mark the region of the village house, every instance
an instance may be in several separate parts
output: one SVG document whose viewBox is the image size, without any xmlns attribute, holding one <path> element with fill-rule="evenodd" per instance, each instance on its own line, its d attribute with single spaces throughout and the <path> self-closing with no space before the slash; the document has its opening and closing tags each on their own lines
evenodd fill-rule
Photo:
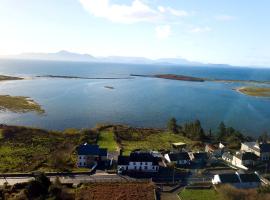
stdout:
<svg viewBox="0 0 270 200">
<path fill-rule="evenodd" d="M 85 143 L 86 144 L 80 145 L 77 149 L 77 153 L 78 157 L 77 164 L 78 167 L 93 167 L 93 166 L 101 163 L 107 161 L 107 155 L 108 157 L 107 150 L 108 149 L 103 148 L 99 148 L 99 146 L 97 145 L 93 145 Z"/>
<path fill-rule="evenodd" d="M 269 161 L 270 159 L 270 143 L 266 143 L 250 142 L 246 142 L 241 144 L 241 150 L 247 152 L 252 152 L 257 155 L 260 159 L 260 160 L 265 161 Z"/>
<path fill-rule="evenodd" d="M 217 157 L 221 157 L 225 150 L 225 145 L 224 145 L 221 143 L 217 144 L 206 144 L 205 148 L 205 152 L 206 152 L 210 155 Z"/>
<path fill-rule="evenodd" d="M 192 153 L 189 153 L 189 155 L 191 159 L 192 163 L 199 164 L 203 165 L 204 164 L 207 162 L 208 158 L 208 156 L 206 152 L 196 152 Z"/>
<path fill-rule="evenodd" d="M 173 163 L 177 165 L 190 165 L 191 161 L 190 157 L 188 152 L 176 152 L 178 153 L 173 153 L 165 154 L 164 157 L 168 163 Z"/>
<path fill-rule="evenodd" d="M 222 159 L 227 162 L 230 163 L 232 163 L 233 159 L 233 156 L 230 152 L 226 152 L 222 154 Z"/>
<path fill-rule="evenodd" d="M 229 184 L 237 188 L 246 188 L 244 189 L 251 188 L 256 188 L 260 186 L 261 185 L 261 181 L 259 177 L 256 173 L 246 174 L 240 174 L 236 172 L 236 173 L 218 174 L 214 175 L 214 177 L 212 180 L 212 184 L 215 185 Z"/>
<path fill-rule="evenodd" d="M 254 166 L 257 162 L 258 158 L 258 156 L 251 152 L 236 152 L 236 153 L 233 157 L 232 161 L 232 165 L 242 168 L 246 167 L 250 167 Z M 243 166 L 245 167 L 242 167 Z"/>
<path fill-rule="evenodd" d="M 124 171 L 130 171 L 149 172 L 158 172 L 159 170 L 159 165 L 160 157 L 156 157 L 154 153 L 153 155 L 152 152 L 137 151 L 130 153 L 130 156 L 123 156 L 121 154 L 118 158 L 118 170 L 119 172 Z"/>
</svg>

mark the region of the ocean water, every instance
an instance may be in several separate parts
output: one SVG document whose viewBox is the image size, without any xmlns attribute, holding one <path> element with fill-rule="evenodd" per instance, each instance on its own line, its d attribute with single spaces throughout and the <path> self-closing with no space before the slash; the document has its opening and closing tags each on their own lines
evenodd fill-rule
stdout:
<svg viewBox="0 0 270 200">
<path fill-rule="evenodd" d="M 122 78 L 127 77 L 131 74 L 149 74 L 172 73 L 206 78 L 252 80 L 270 81 L 270 69 L 265 69 L 210 67 L 159 66 L 149 65 L 111 64 L 72 62 L 38 61 L 6 60 L 0 60 L 0 74 L 18 76 L 33 77 L 22 81 L 9 81 L 0 83 L 0 95 L 5 94 L 30 97 L 40 104 L 46 113 L 42 115 L 31 113 L 20 114 L 0 111 L 0 123 L 31 126 L 50 129 L 62 130 L 68 128 L 85 128 L 92 127 L 99 123 L 118 123 L 141 127 L 166 127 L 167 120 L 175 116 L 179 123 L 183 123 L 197 119 L 201 121 L 206 130 L 210 129 L 215 130 L 221 121 L 247 134 L 255 136 L 265 131 L 270 132 L 270 99 L 246 96 L 232 89 L 249 84 L 237 83 L 191 82 L 137 77 L 133 79 L 102 79 L 96 80 L 44 78 L 32 78 L 39 75 L 56 75 L 94 77 L 117 77 Z M 115 89 L 108 89 L 103 86 L 111 86 Z"/>
</svg>

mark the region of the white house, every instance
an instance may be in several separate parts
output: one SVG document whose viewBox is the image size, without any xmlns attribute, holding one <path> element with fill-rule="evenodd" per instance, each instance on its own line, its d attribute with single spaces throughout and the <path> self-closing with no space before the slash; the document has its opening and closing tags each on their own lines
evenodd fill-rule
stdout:
<svg viewBox="0 0 270 200">
<path fill-rule="evenodd" d="M 101 148 L 100 149 L 98 145 L 93 145 L 85 143 L 86 144 L 80 145 L 77 149 L 77 155 L 78 157 L 77 162 L 77 166 L 80 167 L 91 167 L 94 165 L 107 160 L 107 149 Z"/>
<path fill-rule="evenodd" d="M 240 167 L 243 166 L 247 167 L 250 166 L 254 166 L 256 163 L 258 159 L 258 156 L 251 152 L 237 152 L 233 157 L 232 161 L 232 165 Z"/>
<path fill-rule="evenodd" d="M 191 159 L 188 152 L 179 152 L 177 153 L 173 153 L 165 154 L 164 158 L 170 163 L 174 163 L 178 165 L 190 165 L 191 161 Z"/>
<path fill-rule="evenodd" d="M 159 168 L 159 157 L 156 157 L 150 152 L 135 151 L 130 154 L 130 156 L 124 156 L 120 155 L 118 158 L 118 171 L 132 171 L 151 172 L 158 172 Z"/>
<path fill-rule="evenodd" d="M 265 161 L 266 159 L 266 161 L 270 160 L 270 143 L 266 143 L 250 142 L 246 142 L 241 144 L 241 150 L 247 152 L 252 152 L 258 156 L 259 158 L 260 156 L 260 160 Z"/>
<path fill-rule="evenodd" d="M 212 180 L 212 184 L 215 185 L 229 184 L 237 188 L 256 188 L 260 186 L 261 185 L 261 181 L 257 174 L 253 173 L 249 174 L 240 174 L 236 172 L 236 173 L 218 174 L 214 175 L 214 177 Z"/>
</svg>

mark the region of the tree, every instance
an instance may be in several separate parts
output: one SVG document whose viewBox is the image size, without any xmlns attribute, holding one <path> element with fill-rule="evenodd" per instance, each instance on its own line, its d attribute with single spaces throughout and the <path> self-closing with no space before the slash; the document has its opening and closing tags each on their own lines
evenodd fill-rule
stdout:
<svg viewBox="0 0 270 200">
<path fill-rule="evenodd" d="M 263 134 L 258 137 L 258 142 L 267 143 L 269 139 L 268 133 L 266 132 L 263 133 Z"/>
<path fill-rule="evenodd" d="M 226 133 L 227 132 L 226 127 L 224 123 L 225 122 L 221 122 L 219 125 L 218 129 L 218 133 L 217 137 L 220 141 L 221 140 L 225 137 Z"/>
<path fill-rule="evenodd" d="M 177 133 L 178 132 L 177 128 L 178 130 L 177 123 L 177 122 L 175 118 L 172 118 L 168 121 L 167 126 L 168 130 L 172 131 L 173 133 Z"/>
</svg>

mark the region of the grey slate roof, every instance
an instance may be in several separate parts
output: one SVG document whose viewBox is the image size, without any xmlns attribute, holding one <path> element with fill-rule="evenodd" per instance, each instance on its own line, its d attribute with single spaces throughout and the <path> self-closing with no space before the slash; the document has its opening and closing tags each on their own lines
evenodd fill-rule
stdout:
<svg viewBox="0 0 270 200">
<path fill-rule="evenodd" d="M 226 174 L 219 174 L 220 179 L 221 183 L 240 183 L 240 181 L 237 174 L 233 173 L 230 173 Z"/>
<path fill-rule="evenodd" d="M 190 160 L 190 157 L 188 153 L 186 152 L 181 152 L 177 153 L 171 153 L 170 152 L 169 157 L 171 161 L 186 160 Z"/>
<path fill-rule="evenodd" d="M 235 155 L 236 157 L 242 160 L 257 160 L 258 158 L 258 156 L 251 152 L 242 152 L 240 153 Z"/>
<path fill-rule="evenodd" d="M 129 156 L 121 156 L 121 154 L 118 158 L 118 165 L 129 165 Z"/>
<path fill-rule="evenodd" d="M 153 156 L 150 152 L 146 152 L 136 151 L 137 152 L 133 152 L 130 154 L 129 161 L 132 162 L 152 162 L 154 166 L 155 165 L 158 165 L 158 160 L 159 158 Z"/>
<path fill-rule="evenodd" d="M 81 145 L 77 148 L 77 154 L 80 155 L 85 155 L 102 156 L 107 156 L 107 149 L 101 148 L 100 149 L 98 145 L 85 144 Z"/>
<path fill-rule="evenodd" d="M 270 143 L 263 143 L 259 145 L 260 149 L 260 151 L 261 153 L 270 152 Z"/>
<path fill-rule="evenodd" d="M 260 182 L 260 180 L 258 176 L 254 173 L 250 174 L 239 174 L 240 178 L 242 182 Z"/>
</svg>

